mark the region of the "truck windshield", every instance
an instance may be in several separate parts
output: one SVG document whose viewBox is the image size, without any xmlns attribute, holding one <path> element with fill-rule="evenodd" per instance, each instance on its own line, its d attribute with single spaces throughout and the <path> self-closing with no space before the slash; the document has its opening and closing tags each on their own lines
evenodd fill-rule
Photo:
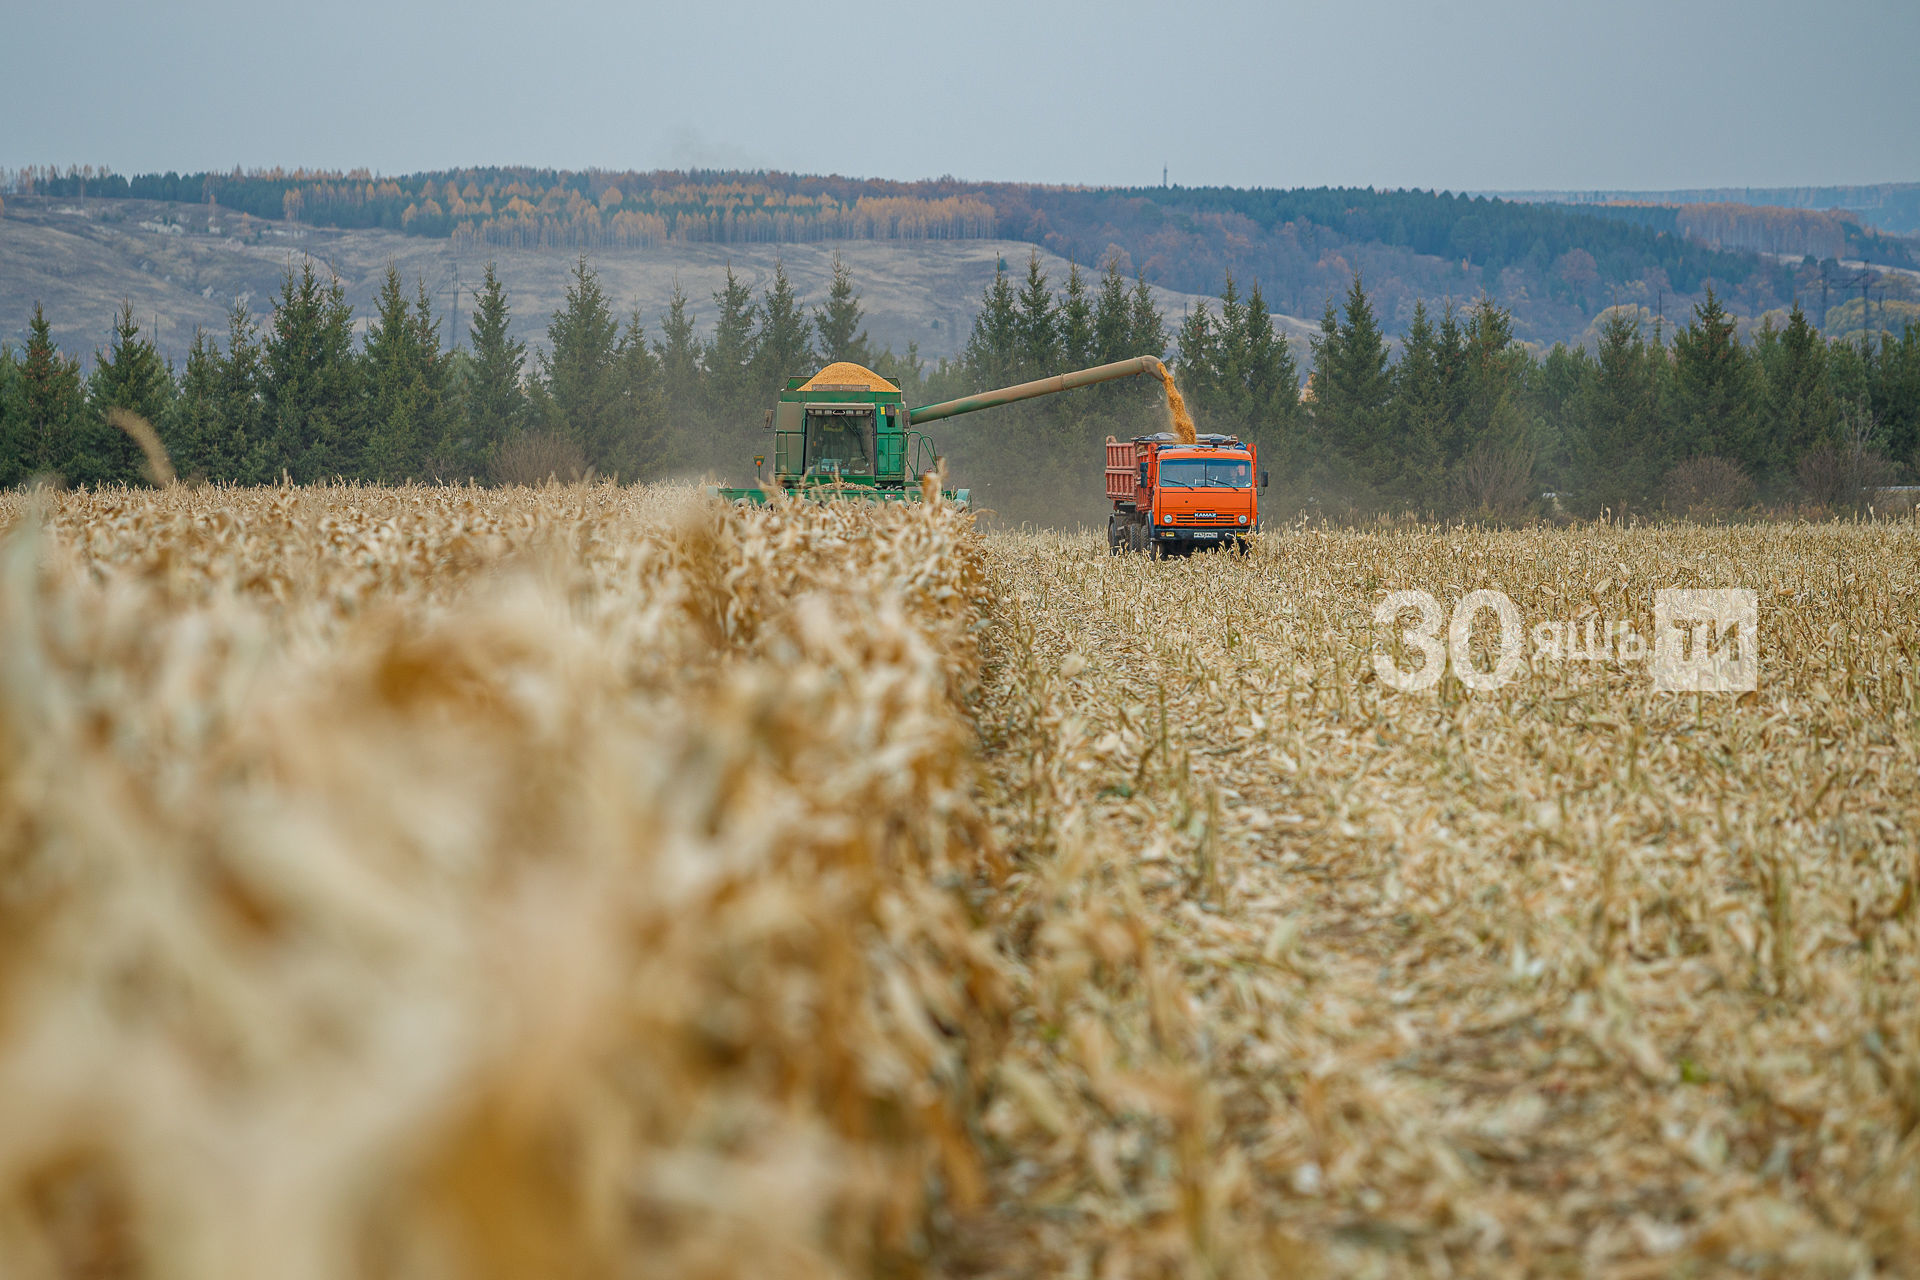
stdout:
<svg viewBox="0 0 1920 1280">
<path fill-rule="evenodd" d="M 874 472 L 869 451 L 873 420 L 871 413 L 833 413 L 811 412 L 807 414 L 807 475 L 853 474 L 870 475 Z"/>
<path fill-rule="evenodd" d="M 1216 487 L 1252 488 L 1252 469 L 1250 460 L 1227 458 L 1176 458 L 1162 460 L 1160 464 L 1160 483 L 1164 486 L 1192 488 Z"/>
</svg>

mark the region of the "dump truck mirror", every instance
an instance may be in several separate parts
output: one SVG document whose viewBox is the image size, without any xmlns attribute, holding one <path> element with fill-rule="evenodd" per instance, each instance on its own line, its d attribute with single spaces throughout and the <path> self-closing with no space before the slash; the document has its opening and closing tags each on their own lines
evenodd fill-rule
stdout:
<svg viewBox="0 0 1920 1280">
<path fill-rule="evenodd" d="M 1262 490 L 1266 489 L 1270 482 L 1270 473 L 1263 469 L 1260 474 L 1260 486 Z"/>
<path fill-rule="evenodd" d="M 774 415 L 774 410 L 770 408 L 766 411 L 763 426 L 770 431 L 773 427 Z"/>
</svg>

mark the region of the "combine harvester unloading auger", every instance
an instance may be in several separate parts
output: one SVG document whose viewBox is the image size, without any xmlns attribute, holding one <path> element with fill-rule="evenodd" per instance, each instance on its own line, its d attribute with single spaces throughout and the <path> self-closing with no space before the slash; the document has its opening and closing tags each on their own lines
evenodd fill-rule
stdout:
<svg viewBox="0 0 1920 1280">
<path fill-rule="evenodd" d="M 1164 363 L 1152 356 L 1141 356 L 921 407 L 907 408 L 900 388 L 871 370 L 849 362 L 832 363 L 811 378 L 791 377 L 765 422 L 774 435 L 771 475 L 764 475 L 765 454 L 754 460 L 761 483 L 749 488 L 715 489 L 722 498 L 759 502 L 771 488 L 802 497 L 900 502 L 923 500 L 922 477 L 938 474 L 940 454 L 921 426 L 980 410 L 1141 374 L 1159 378 L 1167 390 L 1175 438 L 1190 445 L 1197 441 L 1191 419 Z M 964 505 L 971 501 L 969 489 L 943 489 L 945 499 Z"/>
</svg>

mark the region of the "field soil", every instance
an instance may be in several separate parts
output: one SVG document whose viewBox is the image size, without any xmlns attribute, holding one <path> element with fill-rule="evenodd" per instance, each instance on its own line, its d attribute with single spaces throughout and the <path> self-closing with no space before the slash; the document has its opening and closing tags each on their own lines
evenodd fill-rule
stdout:
<svg viewBox="0 0 1920 1280">
<path fill-rule="evenodd" d="M 389 262 L 400 270 L 410 289 L 424 281 L 439 312 L 456 320 L 443 334 L 465 343 L 474 290 L 492 259 L 509 294 L 516 336 L 542 348 L 548 319 L 560 306 L 577 254 L 569 250 L 467 246 L 380 230 L 341 231 L 250 219 L 218 207 L 129 200 L 61 200 L 43 197 L 8 197 L 0 221 L 0 340 L 23 345 L 33 304 L 42 303 L 61 347 L 87 360 L 104 343 L 123 300 L 131 302 L 138 320 L 156 334 L 163 353 L 182 360 L 197 327 L 225 335 L 227 308 L 238 298 L 258 317 L 266 315 L 286 271 L 306 254 L 340 278 L 361 327 L 370 319 Z M 783 262 L 804 304 L 819 305 L 827 295 L 836 250 L 852 268 L 874 346 L 904 354 L 912 342 L 929 362 L 961 352 L 980 299 L 1000 260 L 1022 274 L 1032 246 L 1014 241 L 849 241 L 826 244 L 754 245 L 666 244 L 650 248 L 593 250 L 588 256 L 621 319 L 633 309 L 654 338 L 676 283 L 686 292 L 699 325 L 709 333 L 717 315 L 712 296 L 723 284 L 728 264 L 759 296 L 770 284 L 776 259 Z M 1201 296 L 1154 289 L 1170 327 Z M 1309 324 L 1290 317 L 1275 317 L 1304 362 Z M 1042 251 L 1041 258 L 1056 287 L 1064 285 L 1069 263 Z"/>
<path fill-rule="evenodd" d="M 1161 1276 L 1908 1275 L 1920 1265 L 1920 699 L 1914 521 L 1705 527 L 1279 529 L 1243 557 L 1116 558 L 1093 535 L 983 534 L 939 508 L 718 507 L 691 490 L 600 487 L 204 490 L 0 497 L 0 1252 L 20 1275 Z M 1505 687 L 1401 693 L 1376 673 L 1375 656 L 1419 664 L 1374 616 L 1388 591 L 1505 592 L 1523 621 L 1652 634 L 1655 589 L 1742 586 L 1758 593 L 1760 684 L 1752 693 L 1658 694 L 1644 660 L 1525 658 Z M 1498 639 L 1488 612 L 1459 641 L 1473 673 L 1490 668 Z"/>
</svg>

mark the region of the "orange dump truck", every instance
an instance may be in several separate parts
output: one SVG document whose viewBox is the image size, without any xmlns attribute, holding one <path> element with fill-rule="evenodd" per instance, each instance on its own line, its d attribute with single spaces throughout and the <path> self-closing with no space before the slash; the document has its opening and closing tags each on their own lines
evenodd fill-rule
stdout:
<svg viewBox="0 0 1920 1280">
<path fill-rule="evenodd" d="M 1259 529 L 1257 489 L 1267 487 L 1268 475 L 1258 471 L 1255 447 L 1228 435 L 1200 434 L 1193 443 L 1183 443 L 1174 433 L 1162 432 L 1122 441 L 1109 437 L 1106 443 L 1106 493 L 1113 507 L 1108 526 L 1108 544 L 1115 554 L 1128 550 L 1163 554 L 1230 545 L 1245 551 L 1247 535 Z"/>
</svg>

